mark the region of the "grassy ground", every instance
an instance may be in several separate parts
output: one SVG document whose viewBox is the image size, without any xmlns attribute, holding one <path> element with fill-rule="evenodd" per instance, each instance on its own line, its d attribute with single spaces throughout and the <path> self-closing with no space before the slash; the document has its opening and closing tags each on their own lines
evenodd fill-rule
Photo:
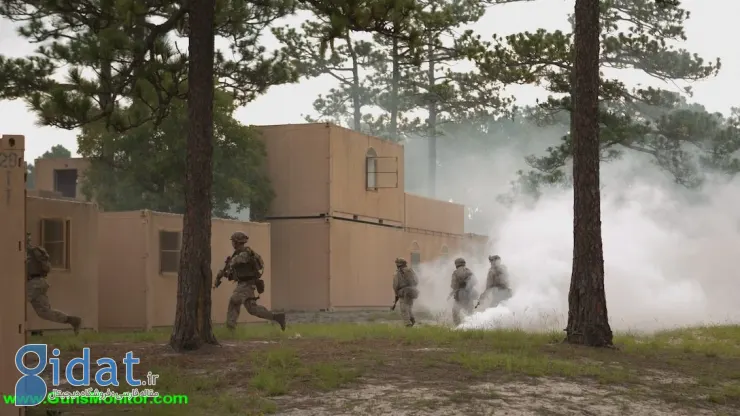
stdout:
<svg viewBox="0 0 740 416">
<path fill-rule="evenodd" d="M 30 414 L 45 414 L 46 410 L 63 410 L 64 414 L 233 415 L 470 415 L 504 414 L 511 415 L 562 415 L 573 414 L 604 415 L 738 415 L 740 410 L 740 326 L 724 326 L 681 329 L 645 336 L 622 334 L 616 337 L 617 350 L 598 350 L 561 345 L 563 333 L 535 334 L 518 331 L 456 331 L 432 325 L 407 329 L 397 323 L 378 319 L 371 323 L 294 324 L 284 334 L 273 324 L 244 325 L 233 337 L 220 329 L 216 332 L 221 345 L 190 354 L 175 354 L 164 345 L 169 335 L 165 330 L 145 333 L 83 333 L 77 338 L 70 335 L 50 335 L 34 338 L 62 348 L 63 361 L 79 354 L 83 345 L 91 347 L 93 358 L 104 356 L 120 357 L 131 349 L 141 358 L 140 375 L 150 371 L 160 374 L 155 390 L 163 394 L 188 394 L 189 404 L 177 406 L 62 406 L 33 408 Z"/>
</svg>

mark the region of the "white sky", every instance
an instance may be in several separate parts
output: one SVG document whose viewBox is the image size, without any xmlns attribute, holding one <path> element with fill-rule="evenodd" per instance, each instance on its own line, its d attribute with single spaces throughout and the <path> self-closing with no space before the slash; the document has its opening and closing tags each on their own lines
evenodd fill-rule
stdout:
<svg viewBox="0 0 740 416">
<path fill-rule="evenodd" d="M 692 14 L 686 25 L 688 41 L 681 46 L 711 62 L 717 57 L 721 57 L 723 67 L 717 77 L 693 84 L 694 96 L 691 100 L 705 105 L 709 110 L 727 113 L 732 106 L 740 106 L 740 99 L 736 98 L 740 88 L 740 52 L 730 34 L 740 12 L 740 0 L 684 0 L 683 4 Z M 322 77 L 297 84 L 275 87 L 249 105 L 238 110 L 236 116 L 242 123 L 259 125 L 297 123 L 303 122 L 302 115 L 312 113 L 312 103 L 319 93 L 324 93 L 335 84 L 331 80 Z M 568 30 L 567 15 L 573 8 L 573 0 L 537 0 L 533 2 L 494 7 L 474 28 L 485 38 L 494 33 L 502 35 L 541 28 Z M 76 132 L 47 127 L 37 127 L 35 115 L 27 110 L 22 101 L 0 101 L 0 134 L 22 134 L 26 136 L 26 160 L 33 160 L 57 143 L 61 144 L 75 153 L 77 148 L 75 136 Z M 17 36 L 14 25 L 6 20 L 0 20 L 0 54 L 8 56 L 23 56 L 33 52 L 34 46 Z M 516 95 L 518 104 L 532 104 L 537 97 L 545 97 L 544 93 L 532 87 L 518 87 L 509 91 Z M 619 77 L 629 85 L 647 81 L 639 75 L 622 72 Z M 275 46 L 267 42 L 265 46 L 269 48 Z"/>
</svg>

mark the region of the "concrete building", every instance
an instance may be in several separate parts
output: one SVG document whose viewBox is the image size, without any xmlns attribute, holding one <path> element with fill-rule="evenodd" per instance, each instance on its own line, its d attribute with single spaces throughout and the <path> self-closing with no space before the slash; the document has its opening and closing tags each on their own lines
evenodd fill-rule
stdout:
<svg viewBox="0 0 740 416">
<path fill-rule="evenodd" d="M 276 196 L 268 215 L 268 220 L 272 225 L 272 247 L 274 283 L 273 304 L 276 308 L 288 310 L 319 310 L 385 308 L 392 297 L 391 285 L 395 257 L 404 257 L 414 266 L 437 258 L 475 249 L 477 255 L 484 255 L 487 237 L 464 234 L 465 206 L 408 194 L 404 190 L 404 147 L 398 144 L 325 123 L 271 126 L 260 127 L 267 150 L 267 168 Z"/>
<path fill-rule="evenodd" d="M 79 201 L 86 201 L 82 191 L 85 170 L 89 167 L 89 162 L 82 158 L 54 158 L 42 159 L 40 158 L 35 160 L 34 164 L 35 176 L 35 190 L 41 192 L 40 196 L 50 195 L 49 192 L 55 192 L 59 197 L 75 199 Z"/>
<path fill-rule="evenodd" d="M 237 229 L 249 232 L 251 245 L 261 253 L 267 264 L 268 291 L 261 298 L 263 305 L 285 310 L 322 310 L 386 308 L 392 296 L 391 285 L 395 257 L 404 257 L 413 265 L 462 253 L 485 258 L 487 237 L 464 233 L 465 206 L 408 194 L 404 190 L 404 149 L 401 145 L 324 123 L 260 127 L 267 150 L 266 168 L 276 195 L 266 218 L 269 224 L 213 220 L 213 266 L 215 274 L 231 251 L 227 236 Z M 54 257 L 70 262 L 52 278 L 51 299 L 54 305 L 70 313 L 88 314 L 84 317 L 92 328 L 148 328 L 172 324 L 176 298 L 176 261 L 182 221 L 181 216 L 144 211 L 99 213 L 86 203 L 80 189 L 88 161 L 77 159 L 37 159 L 36 164 L 36 189 L 28 192 L 45 198 L 30 198 L 33 223 L 29 229 L 39 235 L 43 223 L 50 227 L 48 219 L 56 218 L 71 240 L 63 244 L 67 251 Z M 98 287 L 97 319 L 90 299 L 74 305 L 74 289 L 62 289 L 66 278 L 75 287 L 88 279 L 98 280 L 87 287 Z M 213 318 L 215 323 L 224 322 L 229 289 L 222 288 L 214 294 Z M 34 319 L 30 320 L 34 330 L 57 327 Z M 84 245 L 90 246 L 89 264 L 77 256 L 85 252 Z M 142 294 L 137 297 L 120 297 L 125 292 Z M 248 321 L 252 318 L 243 313 L 241 320 Z"/>
</svg>

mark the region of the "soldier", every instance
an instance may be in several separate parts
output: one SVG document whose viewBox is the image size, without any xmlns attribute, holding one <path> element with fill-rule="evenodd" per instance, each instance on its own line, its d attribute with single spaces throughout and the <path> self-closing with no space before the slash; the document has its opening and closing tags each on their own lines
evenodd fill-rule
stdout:
<svg viewBox="0 0 740 416">
<path fill-rule="evenodd" d="M 242 305 L 246 307 L 248 313 L 260 318 L 277 322 L 284 332 L 286 325 L 285 313 L 273 313 L 263 306 L 257 304 L 258 297 L 255 292 L 261 295 L 264 291 L 264 281 L 261 280 L 264 264 L 260 255 L 247 246 L 248 236 L 242 232 L 234 232 L 230 238 L 235 252 L 227 259 L 226 266 L 217 276 L 214 288 L 219 286 L 223 277 L 227 276 L 228 280 L 237 280 L 237 285 L 230 299 L 227 314 L 226 326 L 231 330 L 235 330 Z"/>
<path fill-rule="evenodd" d="M 461 311 L 464 311 L 468 314 L 472 313 L 474 300 L 473 275 L 472 271 L 466 267 L 466 261 L 462 258 L 457 258 L 454 262 L 456 269 L 452 274 L 451 289 L 453 290 L 449 297 L 454 297 L 453 314 L 453 321 L 456 326 L 461 323 Z"/>
<path fill-rule="evenodd" d="M 476 305 L 476 309 L 480 305 L 481 301 L 488 293 L 492 293 L 493 297 L 491 307 L 495 307 L 501 302 L 508 299 L 512 296 L 512 292 L 509 286 L 508 272 L 506 266 L 502 264 L 500 256 L 496 255 L 492 255 L 488 257 L 491 266 L 488 272 L 485 291 L 481 295 Z"/>
<path fill-rule="evenodd" d="M 76 316 L 69 316 L 62 312 L 51 308 L 47 293 L 50 286 L 46 278 L 51 269 L 51 264 L 48 252 L 42 247 L 32 245 L 30 239 L 30 233 L 28 233 L 26 243 L 27 265 L 27 281 L 26 285 L 27 299 L 32 306 L 37 315 L 41 318 L 53 322 L 70 324 L 77 336 L 81 325 L 81 318 Z"/>
<path fill-rule="evenodd" d="M 415 319 L 413 315 L 413 304 L 419 293 L 417 288 L 418 284 L 418 279 L 414 271 L 408 267 L 406 260 L 402 258 L 397 258 L 395 262 L 397 269 L 393 279 L 393 289 L 395 294 L 396 302 L 400 301 L 400 311 L 406 326 L 411 327 L 415 325 Z M 394 305 L 391 309 L 395 309 L 395 301 Z"/>
</svg>

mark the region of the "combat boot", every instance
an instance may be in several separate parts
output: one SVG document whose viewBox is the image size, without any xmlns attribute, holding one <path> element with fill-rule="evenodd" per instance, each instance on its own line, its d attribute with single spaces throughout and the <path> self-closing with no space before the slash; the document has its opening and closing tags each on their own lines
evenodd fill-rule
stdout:
<svg viewBox="0 0 740 416">
<path fill-rule="evenodd" d="M 409 318 L 411 319 L 410 320 L 411 324 L 408 326 L 414 326 L 416 322 L 415 318 L 413 316 Z"/>
<path fill-rule="evenodd" d="M 285 313 L 275 313 L 274 316 L 274 321 L 278 323 L 280 326 L 282 331 L 285 331 L 286 327 L 286 317 Z"/>
<path fill-rule="evenodd" d="M 81 323 L 81 318 L 74 316 L 69 316 L 67 322 L 67 323 L 71 325 L 76 336 L 77 334 L 78 336 Z"/>
</svg>

